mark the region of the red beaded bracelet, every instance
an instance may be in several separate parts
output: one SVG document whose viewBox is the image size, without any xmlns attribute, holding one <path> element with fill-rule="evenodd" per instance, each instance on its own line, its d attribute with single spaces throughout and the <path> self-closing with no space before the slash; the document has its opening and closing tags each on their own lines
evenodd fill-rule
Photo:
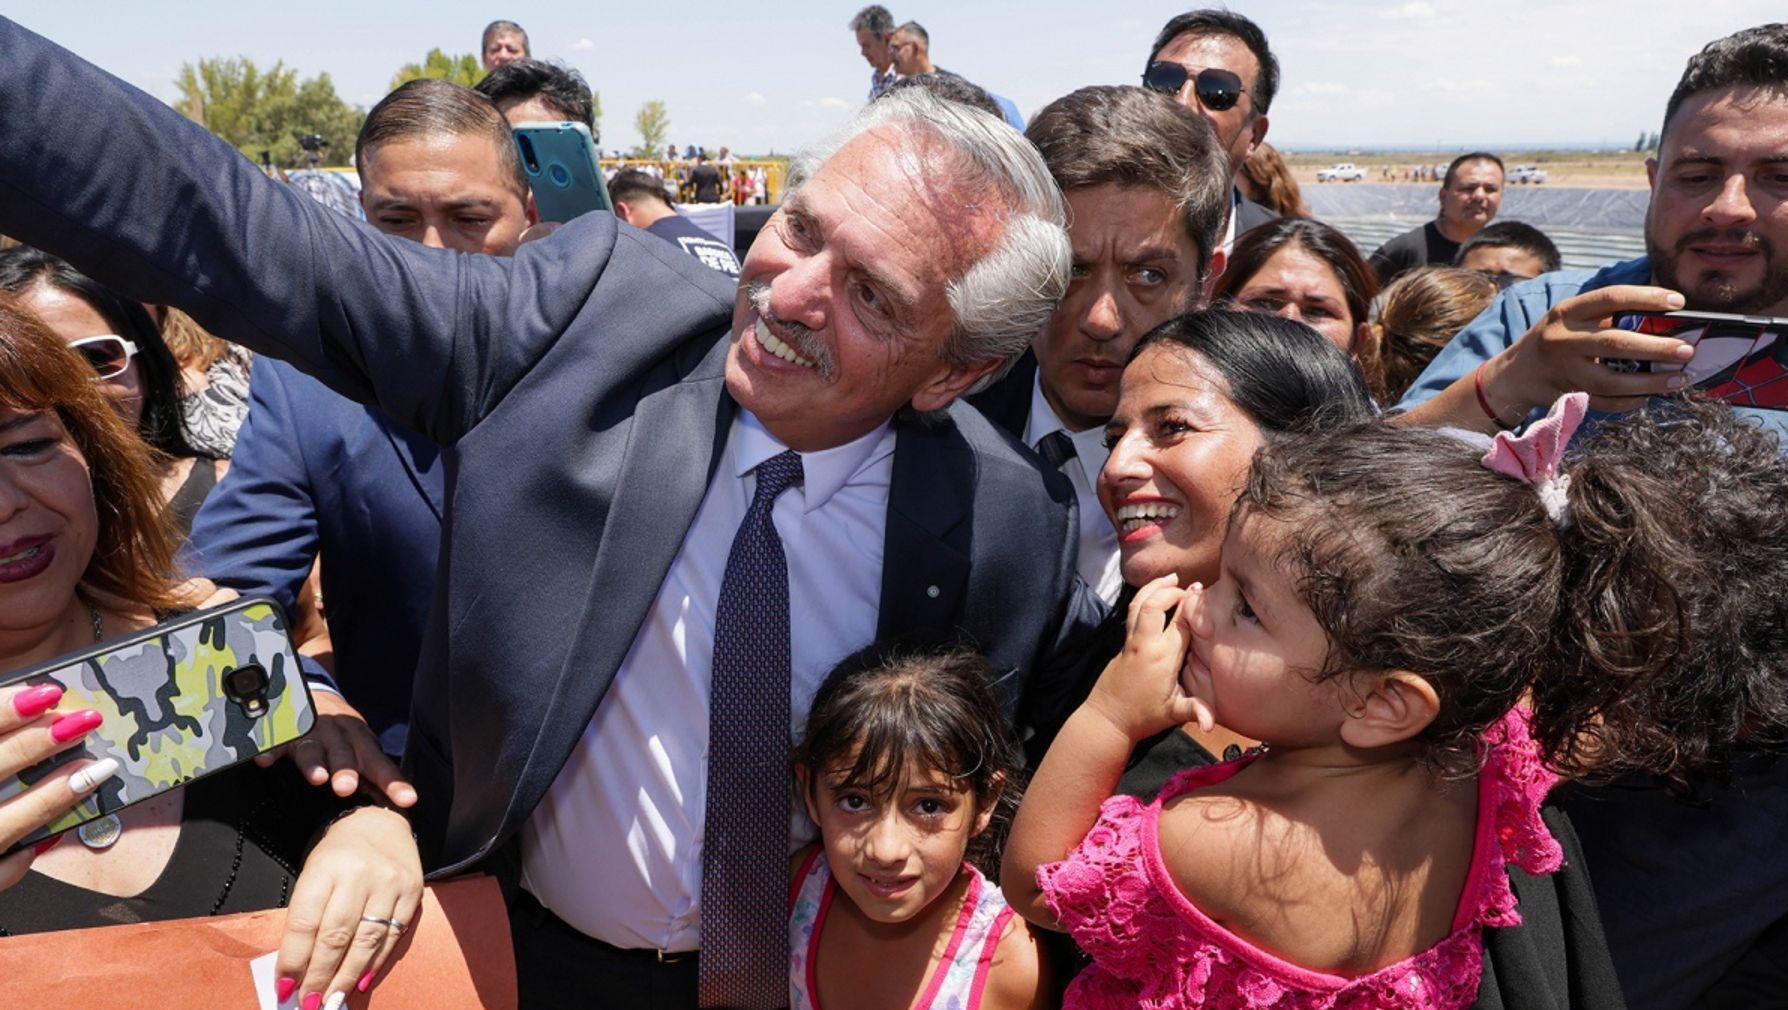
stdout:
<svg viewBox="0 0 1788 1010">
<path fill-rule="evenodd" d="M 1477 401 L 1485 414 L 1501 430 L 1511 430 L 1512 426 L 1505 424 L 1491 407 L 1487 399 L 1483 386 L 1482 370 L 1490 362 L 1486 360 L 1475 369 L 1473 375 Z"/>
</svg>

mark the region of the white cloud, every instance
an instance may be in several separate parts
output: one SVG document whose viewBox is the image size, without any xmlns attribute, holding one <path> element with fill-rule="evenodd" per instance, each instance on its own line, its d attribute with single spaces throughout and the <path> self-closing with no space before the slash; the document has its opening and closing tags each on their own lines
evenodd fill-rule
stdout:
<svg viewBox="0 0 1788 1010">
<path fill-rule="evenodd" d="M 1407 2 L 1379 11 L 1379 17 L 1391 20 L 1406 20 L 1427 19 L 1435 17 L 1437 12 L 1433 6 L 1425 0 L 1409 0 Z"/>
<path fill-rule="evenodd" d="M 1581 66 L 1584 63 L 1581 57 L 1573 55 L 1566 55 L 1552 57 L 1549 62 L 1552 67 L 1557 68 L 1572 68 Z"/>
<path fill-rule="evenodd" d="M 742 101 L 746 104 L 757 107 L 761 107 L 767 104 L 767 99 L 763 94 L 754 91 L 748 93 L 743 96 Z"/>
<path fill-rule="evenodd" d="M 825 109 L 836 110 L 847 110 L 851 107 L 850 103 L 835 97 L 822 97 L 817 102 L 818 107 Z"/>
<path fill-rule="evenodd" d="M 572 49 L 578 51 L 589 51 L 595 49 L 595 44 L 592 39 L 585 37 L 580 39 L 572 45 Z"/>
</svg>

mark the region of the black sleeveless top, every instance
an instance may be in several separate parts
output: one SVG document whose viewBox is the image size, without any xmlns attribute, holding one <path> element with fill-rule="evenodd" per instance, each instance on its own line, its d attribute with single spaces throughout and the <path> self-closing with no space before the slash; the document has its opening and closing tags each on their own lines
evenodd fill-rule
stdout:
<svg viewBox="0 0 1788 1010">
<path fill-rule="evenodd" d="M 198 511 L 217 483 L 216 461 L 207 456 L 194 457 L 188 476 L 168 502 L 167 507 L 176 524 L 182 544 L 188 539 Z"/>
<path fill-rule="evenodd" d="M 10 889 L 0 891 L 0 936 L 235 913 L 285 907 L 310 838 L 336 813 L 354 804 L 336 798 L 327 787 L 310 787 L 286 761 L 265 769 L 248 762 L 191 783 L 186 789 L 179 836 L 162 874 L 138 896 L 122 898 L 75 886 L 34 871 Z M 58 844 L 80 846 L 79 839 L 67 836 Z"/>
</svg>

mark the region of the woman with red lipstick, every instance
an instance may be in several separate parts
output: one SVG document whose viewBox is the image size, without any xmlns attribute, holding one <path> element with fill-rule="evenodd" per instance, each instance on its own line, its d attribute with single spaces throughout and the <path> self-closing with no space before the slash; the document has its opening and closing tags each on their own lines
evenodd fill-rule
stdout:
<svg viewBox="0 0 1788 1010">
<path fill-rule="evenodd" d="M 1124 643 L 1124 613 L 1137 587 L 1171 573 L 1187 584 L 1214 579 L 1224 527 L 1255 450 L 1268 438 L 1322 424 L 1359 422 L 1375 416 L 1364 381 L 1349 357 L 1309 327 L 1270 315 L 1219 309 L 1190 313 L 1159 326 L 1139 341 L 1122 376 L 1118 407 L 1106 430 L 1111 453 L 1099 479 L 1099 496 L 1120 538 L 1120 566 L 1127 588 L 1090 651 L 1073 697 L 1050 711 L 1071 712 Z M 1166 732 L 1140 746 L 1119 788 L 1135 795 L 1151 797 L 1176 770 L 1211 763 L 1232 747 L 1238 753 L 1257 742 L 1218 727 L 1209 733 L 1181 730 Z M 1046 742 L 1054 733 L 1040 732 L 1037 739 Z"/>
<path fill-rule="evenodd" d="M 1018 750 L 1010 740 L 982 658 L 970 652 L 924 653 L 874 645 L 841 662 L 816 694 L 794 762 L 801 796 L 819 831 L 819 842 L 794 855 L 790 898 L 791 1010 L 1032 1010 L 1049 1004 L 1049 978 L 1034 935 L 975 864 L 992 867 L 998 863 L 998 842 L 1017 796 Z"/>
<path fill-rule="evenodd" d="M 368 985 L 420 904 L 420 861 L 406 819 L 389 809 L 352 806 L 302 782 L 290 767 L 245 764 L 93 822 L 88 828 L 0 863 L 0 935 L 247 911 L 292 905 L 279 961 L 281 998 L 302 990 L 307 1010 Z M 0 296 L 0 672 L 17 670 L 152 626 L 159 618 L 193 608 L 172 586 L 175 542 L 146 446 L 108 403 L 84 360 L 32 315 Z M 98 712 L 62 712 L 53 688 L 0 691 L 0 773 L 9 775 L 72 743 L 99 723 Z M 115 771 L 93 762 L 0 804 L 0 849 L 8 846 Z"/>
</svg>

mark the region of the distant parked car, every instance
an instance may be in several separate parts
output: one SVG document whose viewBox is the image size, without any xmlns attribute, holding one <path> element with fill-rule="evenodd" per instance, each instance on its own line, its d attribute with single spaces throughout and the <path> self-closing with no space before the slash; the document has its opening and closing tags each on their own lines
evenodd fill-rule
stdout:
<svg viewBox="0 0 1788 1010">
<path fill-rule="evenodd" d="M 1343 182 L 1364 180 L 1365 172 L 1352 163 L 1338 163 L 1327 168 L 1319 169 L 1317 173 L 1317 182 L 1339 181 Z"/>
<path fill-rule="evenodd" d="M 1507 182 L 1511 184 L 1540 184 L 1547 181 L 1547 173 L 1542 169 L 1534 165 L 1517 165 L 1510 169 L 1507 175 Z"/>
</svg>

